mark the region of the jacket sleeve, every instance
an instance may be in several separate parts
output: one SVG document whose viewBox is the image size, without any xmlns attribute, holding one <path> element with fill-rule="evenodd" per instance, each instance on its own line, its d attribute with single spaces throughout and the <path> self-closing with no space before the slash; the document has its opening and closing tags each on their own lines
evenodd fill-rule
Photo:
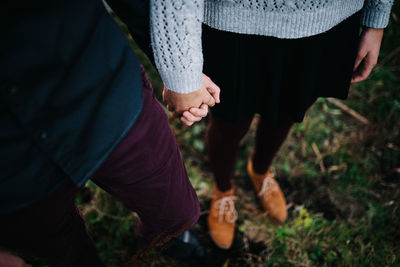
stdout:
<svg viewBox="0 0 400 267">
<path fill-rule="evenodd" d="M 361 25 L 372 28 L 385 28 L 388 24 L 391 10 L 394 0 L 366 0 L 362 11 Z"/>
<path fill-rule="evenodd" d="M 150 33 L 149 0 L 105 0 L 112 10 L 127 26 L 129 31 L 137 45 L 138 45 L 147 56 L 154 65 L 153 51 L 152 53 L 151 44 Z"/>
<path fill-rule="evenodd" d="M 150 29 L 153 52 L 156 65 L 162 79 L 166 87 L 171 90 L 180 93 L 190 93 L 200 88 L 202 80 L 203 57 L 202 53 L 201 36 L 201 31 L 204 9 L 204 4 L 203 0 L 150 0 Z"/>
</svg>

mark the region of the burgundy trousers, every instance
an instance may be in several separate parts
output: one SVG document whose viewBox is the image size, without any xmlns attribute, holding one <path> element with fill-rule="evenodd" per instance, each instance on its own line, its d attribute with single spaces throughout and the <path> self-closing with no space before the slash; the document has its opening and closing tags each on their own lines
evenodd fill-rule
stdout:
<svg viewBox="0 0 400 267">
<path fill-rule="evenodd" d="M 132 128 L 97 171 L 93 175 L 92 180 L 103 189 L 124 203 L 126 207 L 139 215 L 139 220 L 136 226 L 137 234 L 145 244 L 151 244 L 153 240 L 172 235 L 191 227 L 196 223 L 199 216 L 199 207 L 196 193 L 189 181 L 183 161 L 174 136 L 169 124 L 164 108 L 154 97 L 152 87 L 143 74 L 143 108 L 140 115 Z M 64 185 L 49 196 L 37 203 L 23 210 L 10 214 L 0 216 L 0 248 L 15 252 L 24 253 L 42 258 L 52 266 L 104 266 L 98 256 L 95 248 L 88 235 L 82 218 L 74 202 L 75 195 L 78 189 L 72 182 L 67 181 Z"/>
</svg>

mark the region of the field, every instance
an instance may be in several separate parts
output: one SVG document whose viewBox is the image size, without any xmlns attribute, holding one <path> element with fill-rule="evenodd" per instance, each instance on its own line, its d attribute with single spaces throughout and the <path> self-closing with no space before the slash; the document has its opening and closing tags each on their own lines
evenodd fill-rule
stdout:
<svg viewBox="0 0 400 267">
<path fill-rule="evenodd" d="M 260 208 L 245 170 L 246 161 L 252 150 L 254 131 L 250 132 L 243 141 L 235 173 L 238 200 L 236 204 L 239 214 L 234 247 L 228 251 L 220 251 L 211 243 L 206 225 L 212 181 L 206 154 L 205 137 L 206 119 L 188 129 L 172 118 L 170 122 L 179 143 L 191 181 L 198 194 L 201 205 L 202 216 L 194 231 L 206 246 L 213 260 L 212 266 L 400 266 L 400 89 L 400 4 L 397 0 L 391 19 L 391 23 L 385 34 L 379 63 L 367 81 L 353 85 L 348 100 L 340 102 L 346 107 L 339 107 L 328 99 L 319 99 L 310 109 L 304 122 L 294 126 L 288 138 L 273 163 L 273 168 L 288 201 L 288 221 L 281 226 L 272 225 Z M 134 232 L 136 217 L 90 181 L 77 197 L 77 201 L 87 221 L 87 225 L 101 256 L 108 266 L 126 266 L 138 249 L 139 244 Z M 149 75 L 158 97 L 160 96 L 162 84 L 155 70 L 141 52 L 134 46 Z M 149 257 L 147 266 L 190 266 L 154 252 Z M 362 118 L 349 114 L 348 110 L 357 112 Z"/>
</svg>

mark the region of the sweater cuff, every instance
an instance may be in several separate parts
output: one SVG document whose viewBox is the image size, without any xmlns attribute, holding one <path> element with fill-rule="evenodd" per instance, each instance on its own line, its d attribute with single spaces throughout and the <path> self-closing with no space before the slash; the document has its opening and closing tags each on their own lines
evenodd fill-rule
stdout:
<svg viewBox="0 0 400 267">
<path fill-rule="evenodd" d="M 178 73 L 176 72 L 160 72 L 160 76 L 161 76 L 163 81 L 166 88 L 172 91 L 183 94 L 187 94 L 196 91 L 201 88 L 202 80 L 202 73 L 193 74 L 193 71 L 183 72 Z"/>
<path fill-rule="evenodd" d="M 371 28 L 385 28 L 388 24 L 391 12 L 390 9 L 386 11 L 379 10 L 367 9 L 366 8 L 362 11 L 361 24 L 362 25 Z"/>
</svg>

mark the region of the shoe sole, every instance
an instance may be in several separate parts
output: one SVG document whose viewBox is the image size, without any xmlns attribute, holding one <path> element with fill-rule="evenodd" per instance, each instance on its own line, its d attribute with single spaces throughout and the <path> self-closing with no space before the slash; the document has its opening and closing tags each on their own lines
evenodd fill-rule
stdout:
<svg viewBox="0 0 400 267">
<path fill-rule="evenodd" d="M 209 235 L 211 238 L 214 244 L 219 248 L 223 250 L 228 250 L 232 247 L 233 243 L 228 247 L 223 247 L 218 244 L 217 243 L 211 234 L 210 232 Z"/>
</svg>

